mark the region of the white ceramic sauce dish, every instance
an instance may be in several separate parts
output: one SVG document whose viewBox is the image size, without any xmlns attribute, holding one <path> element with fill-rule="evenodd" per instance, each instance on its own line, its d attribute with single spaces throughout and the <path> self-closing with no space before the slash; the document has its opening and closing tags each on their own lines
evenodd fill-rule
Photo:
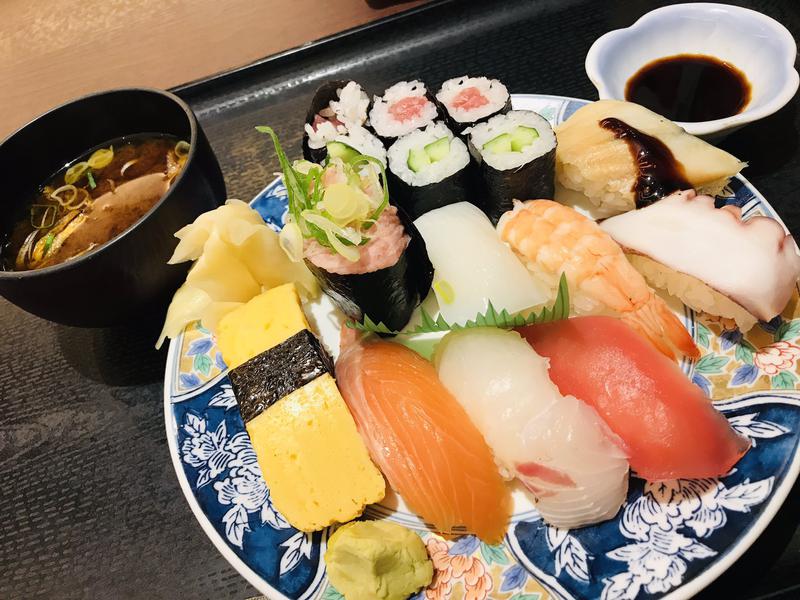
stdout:
<svg viewBox="0 0 800 600">
<path fill-rule="evenodd" d="M 777 21 L 759 12 L 735 6 L 715 3 L 675 4 L 654 10 L 646 14 L 629 27 L 612 31 L 597 39 L 587 54 L 585 68 L 588 76 L 597 89 L 600 99 L 625 99 L 626 82 L 641 68 L 656 59 L 682 54 L 706 54 L 732 64 L 744 73 L 752 86 L 750 100 L 740 113 L 721 119 L 697 122 L 678 122 L 687 131 L 695 135 L 718 138 L 752 122 L 773 114 L 790 101 L 797 91 L 800 78 L 794 66 L 798 46 L 789 31 Z"/>
</svg>

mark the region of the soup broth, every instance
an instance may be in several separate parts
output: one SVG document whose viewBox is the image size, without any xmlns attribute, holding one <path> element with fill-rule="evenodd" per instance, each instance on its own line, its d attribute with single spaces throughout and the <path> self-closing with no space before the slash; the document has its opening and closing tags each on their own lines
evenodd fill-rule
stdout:
<svg viewBox="0 0 800 600">
<path fill-rule="evenodd" d="M 145 133 L 115 139 L 89 151 L 48 178 L 23 206 L 0 252 L 0 261 L 4 270 L 21 271 L 38 269 L 59 264 L 97 249 L 133 225 L 161 199 L 185 164 L 190 147 L 188 143 L 173 136 Z"/>
</svg>

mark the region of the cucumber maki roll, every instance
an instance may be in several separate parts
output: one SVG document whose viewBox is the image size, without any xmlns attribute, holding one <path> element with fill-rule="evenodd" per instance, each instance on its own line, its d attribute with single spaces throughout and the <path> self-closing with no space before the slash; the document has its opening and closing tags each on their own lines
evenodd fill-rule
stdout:
<svg viewBox="0 0 800 600">
<path fill-rule="evenodd" d="M 359 321 L 367 316 L 376 323 L 383 322 L 389 329 L 400 330 L 407 324 L 413 311 L 429 292 L 433 271 L 421 235 L 403 210 L 390 204 L 384 166 L 378 159 L 363 155 L 329 156 L 324 165 L 303 161 L 289 163 L 273 130 L 267 127 L 258 127 L 271 136 L 280 161 L 288 196 L 289 211 L 280 236 L 281 246 L 294 261 L 303 260 L 319 281 L 322 288 L 348 317 Z"/>
<path fill-rule="evenodd" d="M 386 149 L 380 140 L 363 126 L 352 126 L 344 133 L 336 135 L 332 141 L 328 141 L 321 153 L 322 158 L 318 162 L 324 162 L 329 158 L 340 158 L 346 162 L 358 155 L 363 155 L 378 159 L 385 168 L 386 164 Z"/>
<path fill-rule="evenodd" d="M 498 80 L 484 77 L 474 77 L 462 76 L 445 81 L 436 95 L 436 99 L 442 108 L 442 112 L 447 116 L 448 125 L 457 135 L 462 135 L 465 129 L 496 115 L 508 112 L 511 108 L 511 102 L 510 95 L 505 85 Z"/>
<path fill-rule="evenodd" d="M 351 129 L 365 126 L 370 100 L 357 82 L 344 80 L 328 81 L 319 87 L 315 93 L 306 117 L 303 140 L 303 154 L 306 159 L 315 162 L 321 162 L 327 154 L 326 145 L 341 136 L 346 136 Z"/>
<path fill-rule="evenodd" d="M 394 201 L 408 212 L 413 220 L 429 211 L 445 205 L 470 200 L 473 196 L 473 180 L 470 156 L 466 144 L 449 130 L 444 123 L 439 122 L 401 137 L 388 150 L 390 184 Z"/>
<path fill-rule="evenodd" d="M 548 121 L 533 111 L 519 110 L 495 116 L 469 130 L 469 149 L 479 166 L 480 178 L 483 184 L 483 209 L 495 225 L 503 213 L 513 208 L 513 199 L 552 199 L 554 195 L 556 137 Z"/>
<path fill-rule="evenodd" d="M 438 110 L 435 103 L 429 95 L 425 84 L 417 80 L 408 82 L 402 81 L 397 83 L 386 89 L 383 95 L 374 97 L 372 107 L 369 113 L 370 124 L 375 133 L 388 145 L 396 139 L 413 131 L 433 123 L 438 118 Z"/>
</svg>

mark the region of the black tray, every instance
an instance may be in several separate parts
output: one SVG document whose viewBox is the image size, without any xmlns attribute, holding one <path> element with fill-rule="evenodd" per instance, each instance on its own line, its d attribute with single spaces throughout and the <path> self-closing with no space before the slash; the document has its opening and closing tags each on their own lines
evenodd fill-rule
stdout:
<svg viewBox="0 0 800 600">
<path fill-rule="evenodd" d="M 123 328 L 84 331 L 43 322 L 0 300 L 0 365 L 0 598 L 243 598 L 258 594 L 230 566 L 206 538 L 184 500 L 169 457 L 163 424 L 162 388 L 165 353 L 152 350 L 164 314 L 156 314 Z M 572 0 L 484 1 L 478 2 L 439 2 L 176 89 L 196 110 L 223 168 L 230 196 L 248 200 L 273 178 L 278 166 L 268 138 L 252 130 L 256 124 L 275 126 L 290 155 L 299 154 L 302 122 L 310 95 L 322 80 L 347 77 L 358 79 L 374 92 L 399 79 L 421 78 L 432 85 L 464 72 L 500 77 L 512 92 L 557 94 L 591 99 L 597 96 L 582 67 L 590 43 L 609 29 L 627 26 L 644 13 L 669 2 Z M 721 145 L 751 164 L 744 172 L 782 216 L 793 233 L 800 233 L 798 126 L 797 98 L 778 113 L 729 137 Z M 702 596 L 739 598 L 800 597 L 800 536 L 793 535 L 800 519 L 797 485 L 781 512 L 749 552 Z M 733 2 L 772 15 L 800 39 L 800 2 L 785 0 Z"/>
</svg>

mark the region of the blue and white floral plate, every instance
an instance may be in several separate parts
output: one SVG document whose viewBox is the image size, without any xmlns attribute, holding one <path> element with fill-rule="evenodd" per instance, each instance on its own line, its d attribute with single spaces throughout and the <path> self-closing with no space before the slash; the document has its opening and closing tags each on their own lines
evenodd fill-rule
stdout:
<svg viewBox="0 0 800 600">
<path fill-rule="evenodd" d="M 753 447 L 730 474 L 722 479 L 678 480 L 654 484 L 632 479 L 628 499 L 616 518 L 600 525 L 571 531 L 544 525 L 524 494 L 515 491 L 516 510 L 503 544 L 490 546 L 469 535 L 450 542 L 429 531 L 394 495 L 368 509 L 367 516 L 394 520 L 418 531 L 428 548 L 436 569 L 433 585 L 414 599 L 441 600 L 445 598 L 531 600 L 554 598 L 599 598 L 606 600 L 645 598 L 689 598 L 714 580 L 751 545 L 780 508 L 800 470 L 800 394 L 797 389 L 800 354 L 800 308 L 796 293 L 783 315 L 742 335 L 731 323 L 676 307 L 702 351 L 701 359 L 683 364 L 688 376 L 714 399 L 735 429 L 750 439 Z M 339 599 L 343 597 L 326 582 L 323 557 L 328 531 L 309 534 L 294 530 L 273 507 L 235 401 L 221 356 L 210 333 L 194 323 L 170 344 L 165 377 L 165 421 L 170 450 L 180 484 L 197 519 L 218 550 L 252 584 L 270 599 Z M 536 110 L 557 125 L 586 101 L 553 96 L 519 95 L 513 97 L 514 107 Z M 717 203 L 741 205 L 744 216 L 763 214 L 778 218 L 764 198 L 743 177 L 737 177 Z M 277 179 L 251 202 L 269 224 L 280 227 L 286 207 L 286 191 Z M 338 348 L 338 323 L 332 305 L 324 298 L 312 307 L 312 320 L 330 350 Z"/>
</svg>

